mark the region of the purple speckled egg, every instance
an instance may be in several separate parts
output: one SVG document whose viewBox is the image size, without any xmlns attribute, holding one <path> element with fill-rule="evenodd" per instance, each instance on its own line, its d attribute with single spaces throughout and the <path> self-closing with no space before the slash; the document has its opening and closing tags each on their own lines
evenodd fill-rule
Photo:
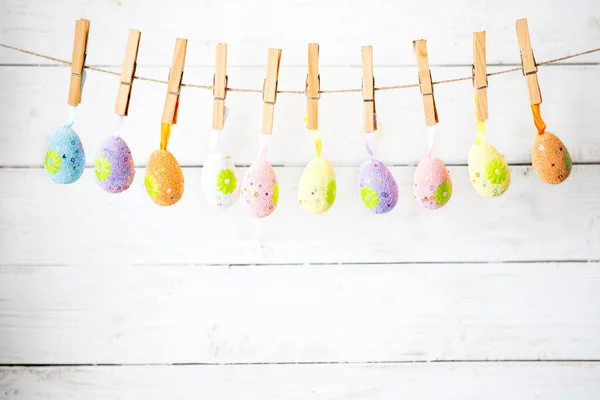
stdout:
<svg viewBox="0 0 600 400">
<path fill-rule="evenodd" d="M 443 207 L 449 200 L 452 194 L 452 181 L 448 170 L 444 163 L 437 157 L 423 159 L 418 165 L 414 177 L 414 197 L 425 209 L 437 209 Z"/>
<path fill-rule="evenodd" d="M 122 138 L 117 136 L 110 136 L 103 144 L 97 154 L 95 165 L 95 170 L 96 180 L 100 187 L 107 192 L 112 193 L 119 193 L 129 188 L 134 178 L 135 172 L 134 163 L 130 149 Z"/>
<path fill-rule="evenodd" d="M 367 160 L 360 166 L 358 176 L 358 186 L 361 199 L 364 205 L 373 212 L 377 214 L 381 214 L 386 213 L 393 209 L 397 203 L 398 197 L 398 189 L 397 184 L 389 170 L 379 160 Z"/>
</svg>

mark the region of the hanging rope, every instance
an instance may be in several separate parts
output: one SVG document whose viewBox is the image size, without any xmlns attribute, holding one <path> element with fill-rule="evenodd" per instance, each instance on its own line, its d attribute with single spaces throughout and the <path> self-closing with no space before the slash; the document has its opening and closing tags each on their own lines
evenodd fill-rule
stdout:
<svg viewBox="0 0 600 400">
<path fill-rule="evenodd" d="M 23 53 L 67 65 L 71 65 L 71 62 L 20 48 L 0 43 L 0 47 L 9 49 Z M 596 48 L 589 50 L 558 58 L 537 63 L 538 67 L 559 62 L 589 54 L 599 52 L 600 48 Z M 419 87 L 419 83 L 412 84 L 376 87 L 375 91 L 402 89 Z M 113 75 L 120 76 L 120 72 L 115 72 L 102 68 L 90 66 L 84 66 L 84 68 L 89 70 Z M 433 82 L 434 85 L 463 81 L 472 80 L 472 76 L 443 80 Z M 363 90 L 359 88 L 357 89 L 348 89 L 322 90 L 318 93 L 339 93 L 360 92 Z M 488 77 L 498 75 L 514 72 L 523 70 L 522 66 L 486 74 Z M 227 91 L 234 92 L 262 93 L 262 89 L 255 89 L 235 88 L 227 87 Z M 185 83 L 181 86 L 186 87 L 210 90 L 214 89 L 212 85 L 202 85 Z M 134 79 L 151 82 L 167 84 L 167 81 L 139 76 L 135 76 Z M 305 90 L 278 90 L 277 93 L 288 94 L 305 94 Z"/>
</svg>

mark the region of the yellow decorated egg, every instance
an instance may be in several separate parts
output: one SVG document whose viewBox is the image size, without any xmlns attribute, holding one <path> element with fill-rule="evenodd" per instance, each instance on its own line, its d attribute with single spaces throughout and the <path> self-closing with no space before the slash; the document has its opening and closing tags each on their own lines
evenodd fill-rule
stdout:
<svg viewBox="0 0 600 400">
<path fill-rule="evenodd" d="M 531 149 L 532 165 L 540 180 L 549 184 L 557 184 L 562 182 L 569 177 L 572 167 L 572 161 L 569 153 L 566 147 L 558 137 L 547 131 L 536 136 L 533 141 Z"/>
<path fill-rule="evenodd" d="M 473 145 L 469 153 L 468 162 L 471 183 L 476 192 L 482 196 L 489 198 L 500 196 L 505 193 L 509 186 L 511 177 L 509 166 L 501 153 L 495 148 L 487 142 L 483 140 L 481 143 Z"/>
<path fill-rule="evenodd" d="M 330 209 L 335 200 L 336 194 L 336 186 L 335 173 L 329 161 L 320 157 L 314 157 L 305 168 L 302 174 L 298 188 L 298 200 L 303 209 L 308 212 L 314 214 L 320 214 Z"/>
<path fill-rule="evenodd" d="M 144 181 L 147 193 L 152 200 L 157 204 L 163 206 L 169 206 L 175 204 L 181 199 L 184 189 L 184 184 L 183 173 L 178 162 L 172 154 L 166 150 L 156 150 L 150 157 L 147 164 L 146 171 L 146 175 Z"/>
</svg>

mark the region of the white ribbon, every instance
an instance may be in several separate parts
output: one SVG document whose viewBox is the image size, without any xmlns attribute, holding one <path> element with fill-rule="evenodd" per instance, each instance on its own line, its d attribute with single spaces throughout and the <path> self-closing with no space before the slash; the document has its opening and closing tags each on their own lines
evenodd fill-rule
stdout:
<svg viewBox="0 0 600 400">
<path fill-rule="evenodd" d="M 115 126 L 113 132 L 113 136 L 116 137 L 120 136 L 122 127 L 124 123 L 125 119 L 125 116 L 117 114 L 116 115 L 115 122 Z"/>
<path fill-rule="evenodd" d="M 435 150 L 435 146 L 436 142 L 435 141 L 435 125 L 433 126 L 428 127 L 428 136 L 429 148 L 428 157 L 431 158 L 433 157 Z"/>
<path fill-rule="evenodd" d="M 217 129 L 213 129 L 210 133 L 209 140 L 209 146 L 210 152 L 212 152 L 216 151 L 219 146 L 221 133 L 222 133 L 222 130 Z M 226 105 L 225 107 L 224 116 L 224 123 L 226 122 L 228 114 L 229 114 L 229 109 Z"/>
<path fill-rule="evenodd" d="M 365 147 L 370 159 L 373 160 L 374 148 L 374 143 L 375 133 L 374 131 L 372 132 L 365 132 L 364 137 L 365 143 Z"/>
</svg>

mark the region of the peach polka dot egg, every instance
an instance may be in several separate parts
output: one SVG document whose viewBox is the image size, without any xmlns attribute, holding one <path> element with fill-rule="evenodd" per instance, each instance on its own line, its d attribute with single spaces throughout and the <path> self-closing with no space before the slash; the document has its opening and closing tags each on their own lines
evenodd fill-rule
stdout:
<svg viewBox="0 0 600 400">
<path fill-rule="evenodd" d="M 253 163 L 249 168 L 242 183 L 240 194 L 240 201 L 249 214 L 254 217 L 261 218 L 268 216 L 274 211 L 278 203 L 279 195 L 279 187 L 274 169 L 266 160 L 261 159 Z"/>
<path fill-rule="evenodd" d="M 414 181 L 414 197 L 425 209 L 437 209 L 443 207 L 450 200 L 452 193 L 452 181 L 448 170 L 443 162 L 438 157 L 424 158 L 418 165 L 415 172 Z"/>
<path fill-rule="evenodd" d="M 497 149 L 484 140 L 473 145 L 469 153 L 468 162 L 469 172 L 472 186 L 479 195 L 489 198 L 498 197 L 505 193 L 510 184 L 511 177 L 509 167 L 504 157 L 499 153 Z"/>
<path fill-rule="evenodd" d="M 569 177 L 572 167 L 572 162 L 570 154 L 562 141 L 555 135 L 547 131 L 542 134 L 537 135 L 533 140 L 531 149 L 532 165 L 540 180 L 549 184 L 557 184 L 563 182 Z"/>
<path fill-rule="evenodd" d="M 182 170 L 177 160 L 169 151 L 160 149 L 153 152 L 147 164 L 144 182 L 149 197 L 157 204 L 163 206 L 169 206 L 175 204 L 181 199 L 184 189 L 184 182 Z"/>
</svg>

